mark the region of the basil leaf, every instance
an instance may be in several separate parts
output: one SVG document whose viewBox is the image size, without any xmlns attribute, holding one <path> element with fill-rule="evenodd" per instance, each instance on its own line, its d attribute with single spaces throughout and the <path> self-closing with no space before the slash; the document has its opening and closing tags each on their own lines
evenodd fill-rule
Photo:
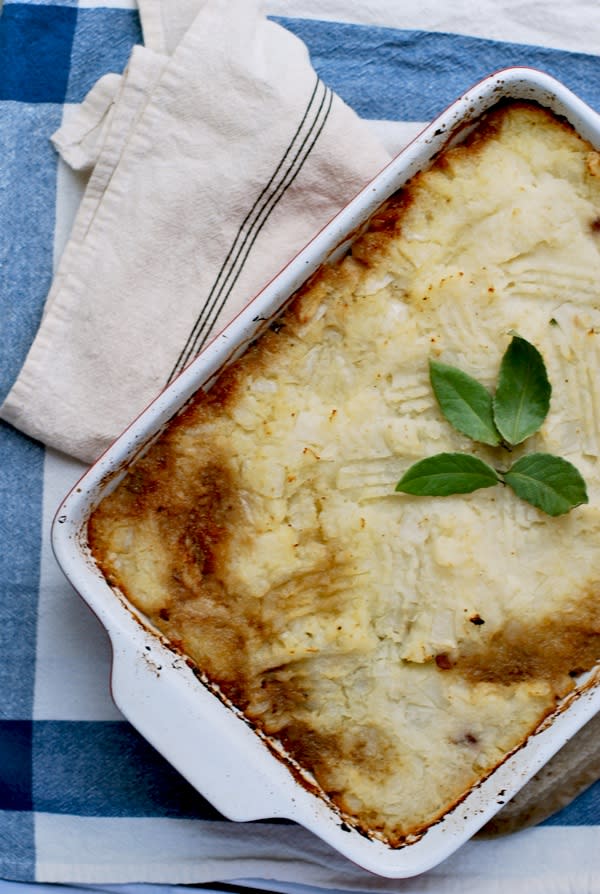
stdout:
<svg viewBox="0 0 600 894">
<path fill-rule="evenodd" d="M 476 441 L 497 447 L 501 439 L 494 423 L 492 404 L 492 396 L 482 384 L 458 368 L 431 360 L 429 364 L 431 385 L 443 414 L 454 428 Z"/>
<path fill-rule="evenodd" d="M 549 410 L 551 392 L 551 388 L 542 356 L 532 344 L 518 336 L 514 336 L 502 359 L 497 389 L 493 402 L 493 411 L 495 424 L 505 442 L 510 445 L 517 445 L 536 432 L 541 426 Z"/>
<path fill-rule="evenodd" d="M 478 489 L 496 485 L 500 479 L 495 470 L 482 460 L 469 454 L 453 453 L 440 453 L 417 462 L 407 470 L 396 486 L 396 491 L 414 495 L 445 496 L 458 493 L 468 493 Z"/>
<path fill-rule="evenodd" d="M 578 470 L 568 461 L 554 455 L 542 453 L 532 453 L 516 461 L 504 475 L 504 480 L 515 492 L 520 497 L 551 516 L 556 516 L 567 512 L 576 506 L 589 502 L 585 482 Z"/>
</svg>

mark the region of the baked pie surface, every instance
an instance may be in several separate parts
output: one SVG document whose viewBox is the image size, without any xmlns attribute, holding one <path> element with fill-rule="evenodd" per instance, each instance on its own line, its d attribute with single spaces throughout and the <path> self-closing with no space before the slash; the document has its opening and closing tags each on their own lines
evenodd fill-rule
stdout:
<svg viewBox="0 0 600 894">
<path fill-rule="evenodd" d="M 463 145 L 448 150 L 380 208 L 344 260 L 323 268 L 302 288 L 278 321 L 205 393 L 200 391 L 89 518 L 92 554 L 107 578 L 261 730 L 279 740 L 350 823 L 395 845 L 428 827 L 525 739 L 573 686 L 573 677 L 600 658 L 600 472 L 598 466 L 600 423 L 600 156 L 567 125 L 533 103 L 513 102 L 494 109 Z M 441 451 L 467 450 L 495 464 L 498 452 L 461 436 L 440 414 L 427 376 L 430 357 L 458 366 L 493 389 L 502 355 L 515 331 L 536 345 L 545 360 L 553 390 L 550 412 L 540 432 L 513 452 L 548 451 L 573 461 L 586 480 L 590 502 L 561 517 L 551 519 L 501 486 L 442 499 L 395 494 L 396 481 L 414 461 Z"/>
</svg>

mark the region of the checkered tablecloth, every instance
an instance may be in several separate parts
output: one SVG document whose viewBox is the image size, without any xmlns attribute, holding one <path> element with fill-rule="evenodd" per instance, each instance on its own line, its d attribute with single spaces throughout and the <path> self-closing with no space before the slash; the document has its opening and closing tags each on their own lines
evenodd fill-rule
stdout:
<svg viewBox="0 0 600 894">
<path fill-rule="evenodd" d="M 308 833 L 290 824 L 234 824 L 226 822 L 120 717 L 109 696 L 109 643 L 99 624 L 65 582 L 51 555 L 47 533 L 55 508 L 84 467 L 1 424 L 0 429 L 0 877 L 8 880 L 83 884 L 142 882 L 173 884 L 258 879 L 344 889 L 410 892 L 493 892 L 498 890 L 560 892 L 600 891 L 600 783 L 592 786 L 568 807 L 539 826 L 502 839 L 472 842 L 427 876 L 405 883 L 379 881 L 338 857 Z M 270 2 L 269 12 L 306 42 L 319 76 L 366 120 L 389 147 L 395 149 L 479 78 L 508 65 L 531 65 L 555 76 L 600 111 L 600 10 L 594 2 L 456 3 L 374 1 L 363 6 L 340 0 Z M 12 385 L 35 335 L 56 264 L 81 194 L 82 182 L 59 161 L 48 138 L 103 73 L 123 71 L 133 45 L 143 40 L 134 2 L 75 0 L 4 3 L 0 18 L 0 399 Z"/>
</svg>

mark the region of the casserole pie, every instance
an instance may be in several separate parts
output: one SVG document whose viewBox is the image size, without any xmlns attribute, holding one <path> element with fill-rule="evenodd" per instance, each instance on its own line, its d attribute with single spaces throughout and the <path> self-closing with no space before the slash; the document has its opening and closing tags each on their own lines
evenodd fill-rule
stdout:
<svg viewBox="0 0 600 894">
<path fill-rule="evenodd" d="M 343 259 L 322 266 L 296 294 L 282 314 L 206 391 L 200 390 L 93 511 L 88 526 L 92 555 L 105 576 L 230 704 L 261 732 L 281 744 L 305 784 L 321 794 L 349 824 L 396 847 L 422 833 L 530 736 L 600 656 L 600 468 L 600 391 L 600 155 L 565 122 L 534 103 L 507 100 L 489 112 L 460 144 L 449 147 L 379 209 Z M 589 503 L 557 518 L 548 517 L 503 486 L 446 497 L 416 497 L 395 493 L 395 484 L 413 462 L 439 451 L 472 452 L 494 464 L 495 448 L 474 444 L 443 419 L 430 386 L 428 364 L 431 358 L 460 367 L 493 390 L 501 358 L 515 331 L 535 345 L 543 356 L 553 388 L 550 411 L 540 431 L 516 450 L 557 453 L 577 466 L 587 482 Z"/>
</svg>

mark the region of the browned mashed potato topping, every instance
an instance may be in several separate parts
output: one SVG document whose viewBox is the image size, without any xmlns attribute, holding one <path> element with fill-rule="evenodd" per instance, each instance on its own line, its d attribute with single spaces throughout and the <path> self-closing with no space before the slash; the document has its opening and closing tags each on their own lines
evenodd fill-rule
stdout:
<svg viewBox="0 0 600 894">
<path fill-rule="evenodd" d="M 396 846 L 432 823 L 527 737 L 573 686 L 573 677 L 600 658 L 600 475 L 598 463 L 600 444 L 600 156 L 568 126 L 534 104 L 515 102 L 494 109 L 463 145 L 448 150 L 381 208 L 343 261 L 321 269 L 300 291 L 287 311 L 206 393 L 200 392 L 92 515 L 89 525 L 91 549 L 105 576 L 261 730 L 279 740 L 351 824 Z M 415 460 L 445 450 L 473 451 L 494 464 L 494 449 L 471 443 L 447 423 L 439 412 L 428 379 L 429 357 L 456 365 L 492 388 L 503 353 L 514 330 L 539 347 L 554 388 L 550 412 L 540 432 L 513 452 L 544 450 L 571 460 L 586 478 L 590 503 L 552 519 L 500 487 L 452 497 L 410 497 L 393 493 L 396 481 Z"/>
</svg>

